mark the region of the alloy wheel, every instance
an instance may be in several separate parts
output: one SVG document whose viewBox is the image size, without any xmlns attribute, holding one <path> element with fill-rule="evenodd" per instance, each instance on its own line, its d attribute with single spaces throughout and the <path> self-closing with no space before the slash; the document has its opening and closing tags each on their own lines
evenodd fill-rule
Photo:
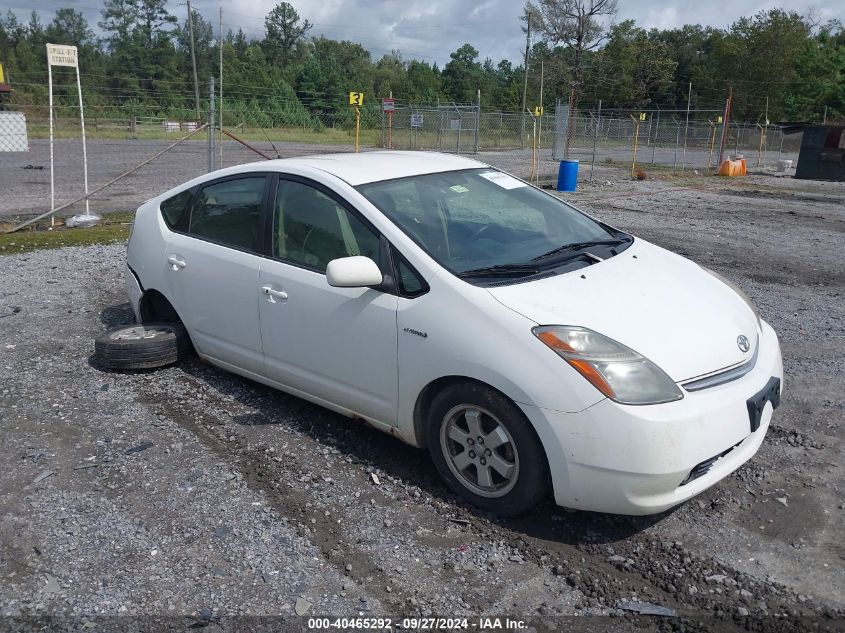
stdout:
<svg viewBox="0 0 845 633">
<path fill-rule="evenodd" d="M 474 405 L 465 404 L 454 407 L 445 415 L 440 428 L 440 445 L 448 466 L 461 484 L 476 494 L 490 498 L 504 496 L 515 486 L 519 473 L 519 459 L 514 440 L 504 424 L 495 416 L 485 409 Z"/>
</svg>

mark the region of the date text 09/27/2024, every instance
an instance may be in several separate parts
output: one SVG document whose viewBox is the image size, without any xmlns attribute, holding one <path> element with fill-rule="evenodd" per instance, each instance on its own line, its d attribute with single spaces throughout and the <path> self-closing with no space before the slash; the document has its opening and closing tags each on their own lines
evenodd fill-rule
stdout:
<svg viewBox="0 0 845 633">
<path fill-rule="evenodd" d="M 403 630 L 422 631 L 441 631 L 470 630 L 479 632 L 501 630 L 519 630 L 527 628 L 528 624 L 524 620 L 505 617 L 452 618 L 440 617 L 404 618 L 399 619 L 374 617 L 327 618 L 312 617 L 307 620 L 307 628 L 311 630 L 330 630 L 334 629 L 345 630 L 353 629 L 368 630 L 390 630 L 400 625 Z"/>
</svg>

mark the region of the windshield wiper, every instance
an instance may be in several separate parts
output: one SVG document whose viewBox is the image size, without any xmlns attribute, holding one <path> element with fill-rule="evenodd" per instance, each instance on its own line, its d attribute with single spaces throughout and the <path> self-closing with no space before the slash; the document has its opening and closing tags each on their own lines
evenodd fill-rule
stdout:
<svg viewBox="0 0 845 633">
<path fill-rule="evenodd" d="M 473 269 L 457 273 L 457 276 L 462 278 L 469 277 L 487 277 L 510 276 L 527 276 L 541 272 L 539 267 L 531 264 L 500 264 Z"/>
<path fill-rule="evenodd" d="M 575 252 L 595 246 L 617 246 L 625 243 L 629 240 L 621 238 L 614 238 L 616 239 L 599 240 L 580 242 L 563 245 L 543 254 L 533 258 L 531 261 L 540 261 L 567 252 Z"/>
</svg>

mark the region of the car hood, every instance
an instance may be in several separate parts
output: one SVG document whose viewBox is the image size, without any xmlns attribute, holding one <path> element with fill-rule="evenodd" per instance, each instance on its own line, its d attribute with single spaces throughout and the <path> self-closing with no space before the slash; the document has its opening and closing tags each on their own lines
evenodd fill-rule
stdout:
<svg viewBox="0 0 845 633">
<path fill-rule="evenodd" d="M 748 360 L 754 353 L 758 338 L 756 315 L 733 290 L 689 260 L 642 240 L 637 239 L 627 250 L 602 262 L 571 272 L 535 281 L 488 288 L 489 292 L 501 303 L 540 325 L 566 325 L 587 327 L 626 345 L 655 363 L 675 381 L 682 381 L 712 373 Z M 740 351 L 737 338 L 745 334 L 752 346 L 748 352 Z"/>
</svg>

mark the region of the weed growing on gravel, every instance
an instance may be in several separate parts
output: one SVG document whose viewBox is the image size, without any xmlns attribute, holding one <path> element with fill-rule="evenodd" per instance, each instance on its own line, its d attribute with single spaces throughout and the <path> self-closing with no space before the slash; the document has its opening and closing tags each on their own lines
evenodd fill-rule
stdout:
<svg viewBox="0 0 845 633">
<path fill-rule="evenodd" d="M 79 227 L 75 228 L 57 227 L 52 230 L 47 230 L 42 227 L 31 229 L 25 229 L 15 233 L 0 233 L 0 256 L 24 253 L 37 250 L 94 244 L 108 244 L 128 239 L 130 225 L 133 218 L 133 213 L 116 213 L 105 215 L 97 226 L 87 228 Z M 8 226 L 0 226 L 0 231 L 12 227 Z"/>
</svg>

